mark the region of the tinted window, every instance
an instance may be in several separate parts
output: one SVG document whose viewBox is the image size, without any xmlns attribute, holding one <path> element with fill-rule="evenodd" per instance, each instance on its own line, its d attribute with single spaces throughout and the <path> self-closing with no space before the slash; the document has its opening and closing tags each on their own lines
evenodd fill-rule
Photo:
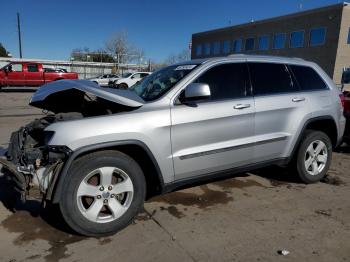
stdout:
<svg viewBox="0 0 350 262">
<path fill-rule="evenodd" d="M 38 65 L 36 64 L 28 64 L 27 67 L 27 71 L 30 72 L 38 72 L 39 70 L 38 69 Z"/>
<path fill-rule="evenodd" d="M 245 50 L 247 51 L 254 50 L 255 43 L 255 39 L 253 38 L 248 38 L 247 40 L 246 38 L 245 45 Z"/>
<path fill-rule="evenodd" d="M 204 46 L 204 54 L 206 55 L 210 55 L 210 44 L 208 43 L 207 42 Z"/>
<path fill-rule="evenodd" d="M 240 39 L 236 39 L 238 40 L 234 40 L 233 43 L 233 50 L 236 54 L 237 53 L 241 52 L 242 46 L 242 40 Z"/>
<path fill-rule="evenodd" d="M 350 27 L 349 29 L 348 36 L 347 43 L 350 44 Z"/>
<path fill-rule="evenodd" d="M 319 27 L 321 28 L 317 28 L 311 29 L 310 34 L 310 43 L 309 41 L 310 46 L 324 45 L 323 44 L 325 43 L 326 33 L 326 29 L 323 27 Z"/>
<path fill-rule="evenodd" d="M 328 89 L 327 85 L 325 83 L 315 70 L 309 67 L 303 66 L 299 66 L 291 65 L 290 67 L 294 75 L 302 90 L 311 90 Z"/>
<path fill-rule="evenodd" d="M 213 42 L 212 45 L 213 54 L 216 55 L 220 53 L 220 42 L 216 41 L 217 42 Z"/>
<path fill-rule="evenodd" d="M 263 63 L 249 63 L 249 65 L 254 93 L 256 95 L 261 95 L 277 93 L 292 92 L 297 91 L 297 86 L 293 84 L 292 78 L 289 72 L 287 67 L 283 64 Z"/>
<path fill-rule="evenodd" d="M 247 95 L 246 87 L 248 83 L 248 74 L 247 65 L 244 63 L 234 63 L 232 64 L 228 64 L 220 65 L 210 69 L 198 78 L 195 82 L 198 83 L 205 83 L 209 85 L 211 92 L 211 100 L 215 100 L 228 99 L 234 98 L 243 97 Z"/>
<path fill-rule="evenodd" d="M 231 41 L 227 40 L 225 42 L 224 40 L 223 47 L 223 52 L 224 54 L 228 54 L 230 51 L 230 42 Z"/>
<path fill-rule="evenodd" d="M 273 40 L 273 48 L 276 49 L 281 49 L 285 47 L 286 35 L 285 33 L 277 33 L 279 34 L 275 34 Z"/>
<path fill-rule="evenodd" d="M 196 48 L 196 56 L 201 56 L 202 52 L 202 45 L 197 45 Z"/>
<path fill-rule="evenodd" d="M 290 43 L 290 47 L 295 48 L 303 47 L 304 43 L 304 31 L 298 31 L 296 32 L 292 32 L 291 34 Z"/>
<path fill-rule="evenodd" d="M 267 36 L 261 36 L 260 38 L 259 36 L 258 44 L 259 50 L 268 50 L 269 48 L 269 37 Z"/>
<path fill-rule="evenodd" d="M 343 72 L 342 79 L 342 83 L 347 84 L 349 84 L 350 82 L 350 69 L 347 69 L 347 70 Z"/>
</svg>

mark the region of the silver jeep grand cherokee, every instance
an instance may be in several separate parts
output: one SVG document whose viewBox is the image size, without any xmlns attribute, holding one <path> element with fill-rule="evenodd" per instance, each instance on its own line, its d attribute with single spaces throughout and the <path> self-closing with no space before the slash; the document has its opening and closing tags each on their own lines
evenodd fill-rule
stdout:
<svg viewBox="0 0 350 262">
<path fill-rule="evenodd" d="M 7 154 L 1 162 L 12 176 L 16 189 L 25 197 L 32 186 L 37 185 L 43 194 L 44 200 L 58 204 L 65 220 L 76 232 L 89 236 L 100 236 L 112 234 L 128 225 L 141 209 L 146 198 L 152 195 L 164 193 L 197 181 L 216 178 L 269 165 L 289 166 L 304 183 L 315 183 L 324 177 L 330 166 L 333 148 L 341 142 L 345 124 L 340 92 L 329 77 L 316 64 L 299 59 L 237 55 L 226 57 L 191 61 L 170 66 L 157 71 L 128 90 L 101 89 L 88 81 L 60 81 L 43 85 L 33 96 L 30 104 L 52 113 L 30 123 L 12 134 Z"/>
</svg>

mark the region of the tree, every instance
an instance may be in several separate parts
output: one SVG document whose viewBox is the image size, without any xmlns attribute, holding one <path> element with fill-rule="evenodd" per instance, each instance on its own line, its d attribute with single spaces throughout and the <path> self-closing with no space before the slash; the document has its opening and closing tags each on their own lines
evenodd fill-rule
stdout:
<svg viewBox="0 0 350 262">
<path fill-rule="evenodd" d="M 140 61 L 141 59 L 144 55 L 144 51 L 135 46 L 131 44 L 128 40 L 127 32 L 123 31 L 121 32 L 117 32 L 115 33 L 106 41 L 105 46 L 106 51 L 112 55 L 115 59 L 116 62 L 121 63 L 129 63 L 133 61 L 141 62 Z"/>
<path fill-rule="evenodd" d="M 0 57 L 9 57 L 9 53 L 2 44 L 1 42 L 0 44 Z"/>
<path fill-rule="evenodd" d="M 180 52 L 180 53 L 171 55 L 166 59 L 164 63 L 168 65 L 169 65 L 185 61 L 190 60 L 191 58 L 190 50 L 185 49 Z"/>
</svg>

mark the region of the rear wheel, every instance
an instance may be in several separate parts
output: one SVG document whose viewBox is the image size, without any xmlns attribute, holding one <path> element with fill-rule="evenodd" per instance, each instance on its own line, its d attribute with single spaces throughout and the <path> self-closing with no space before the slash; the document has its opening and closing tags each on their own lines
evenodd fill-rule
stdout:
<svg viewBox="0 0 350 262">
<path fill-rule="evenodd" d="M 297 172 L 301 180 L 306 183 L 314 183 L 319 181 L 325 176 L 329 169 L 331 163 L 332 155 L 332 144 L 329 137 L 325 133 L 318 131 L 311 130 L 307 130 L 300 145 L 296 155 L 294 164 Z"/>
<path fill-rule="evenodd" d="M 60 209 L 65 220 L 72 229 L 81 234 L 88 236 L 103 236 L 113 234 L 128 225 L 141 209 L 143 205 L 145 197 L 145 182 L 143 172 L 137 163 L 130 157 L 120 152 L 112 151 L 102 151 L 85 156 L 76 161 L 73 165 L 68 174 L 68 178 L 65 182 L 65 187 L 60 204 Z"/>
</svg>

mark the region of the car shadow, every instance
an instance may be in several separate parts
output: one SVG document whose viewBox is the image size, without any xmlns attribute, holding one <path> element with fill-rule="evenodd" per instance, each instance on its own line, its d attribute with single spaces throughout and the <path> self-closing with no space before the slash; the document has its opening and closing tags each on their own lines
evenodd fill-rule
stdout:
<svg viewBox="0 0 350 262">
<path fill-rule="evenodd" d="M 350 153 L 350 145 L 348 145 L 344 143 L 343 145 L 337 148 L 336 148 L 335 152 L 340 153 L 346 154 L 349 155 Z"/>
</svg>

